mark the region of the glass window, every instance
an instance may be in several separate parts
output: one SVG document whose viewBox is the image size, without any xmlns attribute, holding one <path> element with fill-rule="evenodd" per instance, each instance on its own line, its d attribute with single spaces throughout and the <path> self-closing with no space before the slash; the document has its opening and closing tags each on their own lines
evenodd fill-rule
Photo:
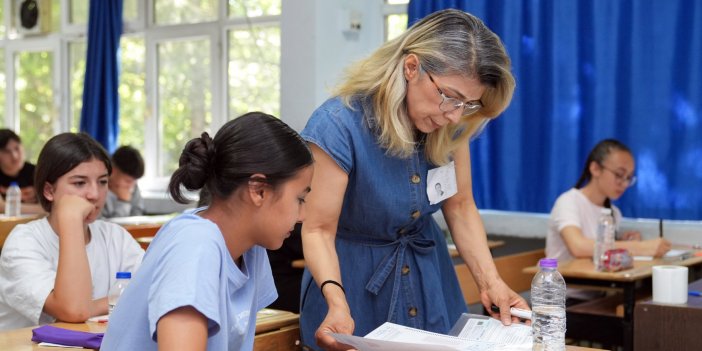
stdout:
<svg viewBox="0 0 702 351">
<path fill-rule="evenodd" d="M 5 93 L 6 87 L 5 64 L 5 50 L 0 49 L 0 127 L 5 125 L 5 115 L 6 97 Z"/>
<path fill-rule="evenodd" d="M 61 32 L 61 1 L 52 0 L 54 1 L 48 0 L 51 2 L 50 25 L 49 23 L 50 32 Z"/>
<path fill-rule="evenodd" d="M 1 0 L 0 5 L 0 38 L 4 38 L 6 33 L 6 27 L 4 19 L 5 2 Z"/>
<path fill-rule="evenodd" d="M 69 22 L 72 24 L 88 24 L 89 6 L 89 0 L 70 0 L 70 15 Z"/>
<path fill-rule="evenodd" d="M 203 131 L 208 131 L 212 120 L 212 112 L 210 41 L 206 38 L 165 42 L 158 45 L 158 105 L 160 129 L 160 143 L 159 147 L 160 169 L 159 175 L 164 176 L 170 175 L 177 167 L 180 154 L 185 144 L 189 139 L 200 136 Z"/>
<path fill-rule="evenodd" d="M 145 87 L 145 47 L 143 37 L 137 36 L 122 36 L 120 44 L 121 50 L 121 70 L 119 86 L 119 98 L 120 102 L 119 121 L 120 131 L 118 141 L 119 145 L 130 145 L 140 150 L 144 150 L 145 145 L 144 136 L 144 128 L 147 111 Z"/>
<path fill-rule="evenodd" d="M 233 30 L 229 32 L 228 84 L 229 92 L 229 115 L 230 119 L 249 111 L 258 110 L 279 117 L 280 103 L 280 30 L 278 26 L 256 26 L 243 30 Z"/>
<path fill-rule="evenodd" d="M 409 2 L 409 0 L 387 0 L 386 2 L 389 4 L 408 4 Z"/>
<path fill-rule="evenodd" d="M 71 123 L 70 132 L 78 132 L 80 128 L 80 119 L 82 109 L 85 71 L 86 69 L 86 41 L 76 41 L 69 43 L 70 76 L 71 112 Z"/>
<path fill-rule="evenodd" d="M 19 125 L 20 135 L 26 152 L 27 160 L 35 164 L 39 153 L 46 141 L 58 131 L 59 120 L 57 111 L 53 103 L 54 96 L 53 91 L 53 80 L 52 71 L 54 56 L 50 51 L 38 51 L 36 52 L 22 52 L 16 55 L 16 80 L 14 85 L 17 93 L 17 103 L 19 114 Z"/>
<path fill-rule="evenodd" d="M 155 23 L 160 25 L 179 24 L 194 23 L 214 21 L 218 19 L 218 0 L 154 0 L 155 14 Z"/>
<path fill-rule="evenodd" d="M 123 19 L 126 21 L 133 21 L 138 19 L 139 8 L 138 3 L 139 5 L 139 0 L 124 0 L 123 3 Z"/>
<path fill-rule="evenodd" d="M 403 33 L 407 28 L 408 18 L 406 14 L 394 14 L 386 16 L 386 41 L 393 39 Z"/>
<path fill-rule="evenodd" d="M 229 0 L 229 18 L 242 17 L 255 17 L 267 15 L 281 15 L 281 0 Z"/>
</svg>

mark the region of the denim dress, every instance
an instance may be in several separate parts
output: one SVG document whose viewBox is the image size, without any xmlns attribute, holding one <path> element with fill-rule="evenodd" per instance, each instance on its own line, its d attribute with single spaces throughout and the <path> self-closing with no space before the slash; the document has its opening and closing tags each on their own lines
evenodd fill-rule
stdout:
<svg viewBox="0 0 702 351">
<path fill-rule="evenodd" d="M 440 209 L 441 204 L 429 205 L 426 180 L 428 170 L 437 167 L 426 161 L 422 143 L 408 159 L 391 156 L 379 145 L 373 127 L 373 119 L 365 117 L 360 103 L 355 103 L 353 109 L 347 108 L 338 97 L 327 101 L 314 112 L 301 134 L 308 141 L 320 147 L 348 174 L 348 182 L 339 219 L 335 243 L 340 265 L 341 276 L 355 326 L 354 335 L 363 336 L 387 321 L 416 328 L 442 333 L 447 333 L 462 313 L 467 311 L 442 231 L 432 217 L 432 213 Z M 327 305 L 309 271 L 305 269 L 301 291 L 301 330 L 303 344 L 316 348 L 314 334 L 327 314 Z"/>
</svg>

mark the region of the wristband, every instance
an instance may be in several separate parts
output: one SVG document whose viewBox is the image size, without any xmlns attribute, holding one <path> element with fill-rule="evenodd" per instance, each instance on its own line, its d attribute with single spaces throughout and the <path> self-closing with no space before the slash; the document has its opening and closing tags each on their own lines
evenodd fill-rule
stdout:
<svg viewBox="0 0 702 351">
<path fill-rule="evenodd" d="M 326 284 L 332 284 L 337 286 L 341 289 L 345 296 L 346 293 L 345 290 L 342 285 L 338 282 L 333 280 L 325 280 L 320 286 L 320 290 L 323 297 L 324 297 L 324 294 L 323 289 Z"/>
</svg>

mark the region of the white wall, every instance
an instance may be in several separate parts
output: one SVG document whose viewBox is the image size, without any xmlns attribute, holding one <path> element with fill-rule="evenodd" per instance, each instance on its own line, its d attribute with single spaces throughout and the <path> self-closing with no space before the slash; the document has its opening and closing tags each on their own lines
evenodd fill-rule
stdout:
<svg viewBox="0 0 702 351">
<path fill-rule="evenodd" d="M 297 0 L 282 2 L 281 35 L 281 118 L 298 131 L 302 130 L 314 109 L 328 98 L 331 90 L 339 81 L 345 67 L 370 53 L 382 44 L 384 27 L 382 11 L 383 1 L 375 0 Z M 349 31 L 349 23 L 351 18 L 360 20 L 361 28 L 355 32 Z"/>
</svg>

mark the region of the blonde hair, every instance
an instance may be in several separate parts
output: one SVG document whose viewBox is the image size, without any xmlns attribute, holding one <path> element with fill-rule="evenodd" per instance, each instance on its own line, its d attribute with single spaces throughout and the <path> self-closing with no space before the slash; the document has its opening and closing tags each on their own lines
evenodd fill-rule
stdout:
<svg viewBox="0 0 702 351">
<path fill-rule="evenodd" d="M 350 108 L 356 99 L 363 103 L 366 117 L 377 131 L 380 145 L 388 150 L 391 155 L 406 158 L 414 152 L 416 144 L 414 127 L 408 115 L 405 101 L 407 85 L 403 71 L 404 59 L 411 54 L 416 55 L 423 70 L 431 74 L 444 75 L 459 75 L 476 79 L 487 88 L 481 99 L 483 107 L 473 115 L 463 117 L 460 123 L 446 126 L 427 135 L 425 146 L 426 158 L 437 166 L 448 162 L 451 151 L 479 132 L 486 122 L 500 114 L 509 105 L 515 86 L 515 81 L 510 71 L 511 63 L 499 38 L 485 26 L 481 20 L 465 12 L 457 10 L 443 10 L 429 15 L 416 23 L 401 35 L 383 45 L 368 57 L 353 64 L 346 70 L 344 82 L 339 85 L 334 92 Z"/>
</svg>

